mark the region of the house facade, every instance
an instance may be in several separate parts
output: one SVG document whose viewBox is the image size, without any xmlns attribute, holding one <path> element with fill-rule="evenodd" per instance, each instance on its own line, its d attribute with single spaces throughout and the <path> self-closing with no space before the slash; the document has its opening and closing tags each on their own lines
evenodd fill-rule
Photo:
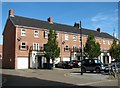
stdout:
<svg viewBox="0 0 120 88">
<path fill-rule="evenodd" d="M 57 34 L 57 39 L 58 45 L 60 48 L 60 57 L 59 57 L 55 59 L 55 63 L 57 63 L 60 61 L 80 60 L 80 36 L 80 31 L 79 27 L 80 25 L 76 23 L 72 26 L 57 23 L 53 22 L 53 21 L 52 17 L 50 17 L 45 21 L 35 19 L 31 18 L 23 17 L 14 15 L 14 10 L 12 9 L 10 10 L 9 11 L 9 16 L 6 23 L 3 34 L 3 68 L 23 69 L 34 68 L 43 68 L 43 64 L 47 62 L 46 58 L 45 57 L 44 44 L 46 44 L 48 40 L 48 35 L 50 27 L 51 27 L 56 30 Z M 87 38 L 90 32 L 93 32 L 95 36 L 96 41 L 100 43 L 101 51 L 102 52 L 100 56 L 98 58 L 104 63 L 110 63 L 112 59 L 108 51 L 111 46 L 114 37 L 110 35 L 107 33 L 101 32 L 99 27 L 95 32 L 95 30 L 85 29 L 87 28 L 82 28 L 82 44 L 83 48 L 84 48 Z M 50 62 L 51 64 L 51 59 Z"/>
</svg>

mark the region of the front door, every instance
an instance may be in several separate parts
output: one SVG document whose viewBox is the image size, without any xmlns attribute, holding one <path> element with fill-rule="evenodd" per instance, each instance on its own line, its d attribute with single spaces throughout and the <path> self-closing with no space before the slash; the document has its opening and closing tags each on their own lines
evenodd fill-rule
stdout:
<svg viewBox="0 0 120 88">
<path fill-rule="evenodd" d="M 103 63 L 108 64 L 109 62 L 109 56 L 103 56 Z"/>
</svg>

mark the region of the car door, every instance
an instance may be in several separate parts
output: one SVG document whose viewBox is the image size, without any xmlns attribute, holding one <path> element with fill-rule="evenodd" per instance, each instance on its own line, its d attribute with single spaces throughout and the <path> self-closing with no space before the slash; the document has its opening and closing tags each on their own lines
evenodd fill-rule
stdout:
<svg viewBox="0 0 120 88">
<path fill-rule="evenodd" d="M 94 64 L 95 66 L 94 61 L 93 59 L 89 59 L 89 65 L 88 63 L 89 67 L 88 65 L 88 70 L 94 70 Z"/>
</svg>

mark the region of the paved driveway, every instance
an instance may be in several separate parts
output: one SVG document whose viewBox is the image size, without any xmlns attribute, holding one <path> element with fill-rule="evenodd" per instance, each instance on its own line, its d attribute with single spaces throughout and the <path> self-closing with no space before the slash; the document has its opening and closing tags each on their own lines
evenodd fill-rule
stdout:
<svg viewBox="0 0 120 88">
<path fill-rule="evenodd" d="M 88 86 L 94 88 L 94 87 L 98 86 L 98 87 L 102 85 L 103 86 L 117 86 L 118 84 L 118 80 L 109 80 L 106 78 L 100 79 L 97 77 L 105 77 L 107 76 L 103 76 L 99 74 L 95 74 L 87 73 L 83 74 L 83 76 L 80 75 L 79 70 L 80 69 L 76 68 L 74 69 L 56 69 L 52 70 L 36 69 L 19 70 L 17 70 L 3 69 L 3 74 L 2 72 L 4 79 L 5 77 L 6 81 L 3 85 L 4 86 Z"/>
</svg>

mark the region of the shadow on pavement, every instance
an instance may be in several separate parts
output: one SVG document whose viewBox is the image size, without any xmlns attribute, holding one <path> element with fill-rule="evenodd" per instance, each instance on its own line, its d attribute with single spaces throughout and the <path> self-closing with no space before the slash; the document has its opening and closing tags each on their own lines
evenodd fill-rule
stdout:
<svg viewBox="0 0 120 88">
<path fill-rule="evenodd" d="M 71 84 L 59 82 L 48 80 L 40 79 L 33 77 L 24 77 L 20 76 L 12 75 L 3 74 L 2 76 L 6 78 L 7 80 L 2 86 L 2 88 L 10 87 L 14 88 L 13 87 L 17 88 L 15 87 L 23 87 L 21 88 L 26 87 L 40 87 L 44 88 L 48 87 L 52 88 L 50 87 L 55 88 L 74 88 L 72 87 L 77 88 L 95 88 L 97 87 L 87 86 L 79 86 Z"/>
</svg>

